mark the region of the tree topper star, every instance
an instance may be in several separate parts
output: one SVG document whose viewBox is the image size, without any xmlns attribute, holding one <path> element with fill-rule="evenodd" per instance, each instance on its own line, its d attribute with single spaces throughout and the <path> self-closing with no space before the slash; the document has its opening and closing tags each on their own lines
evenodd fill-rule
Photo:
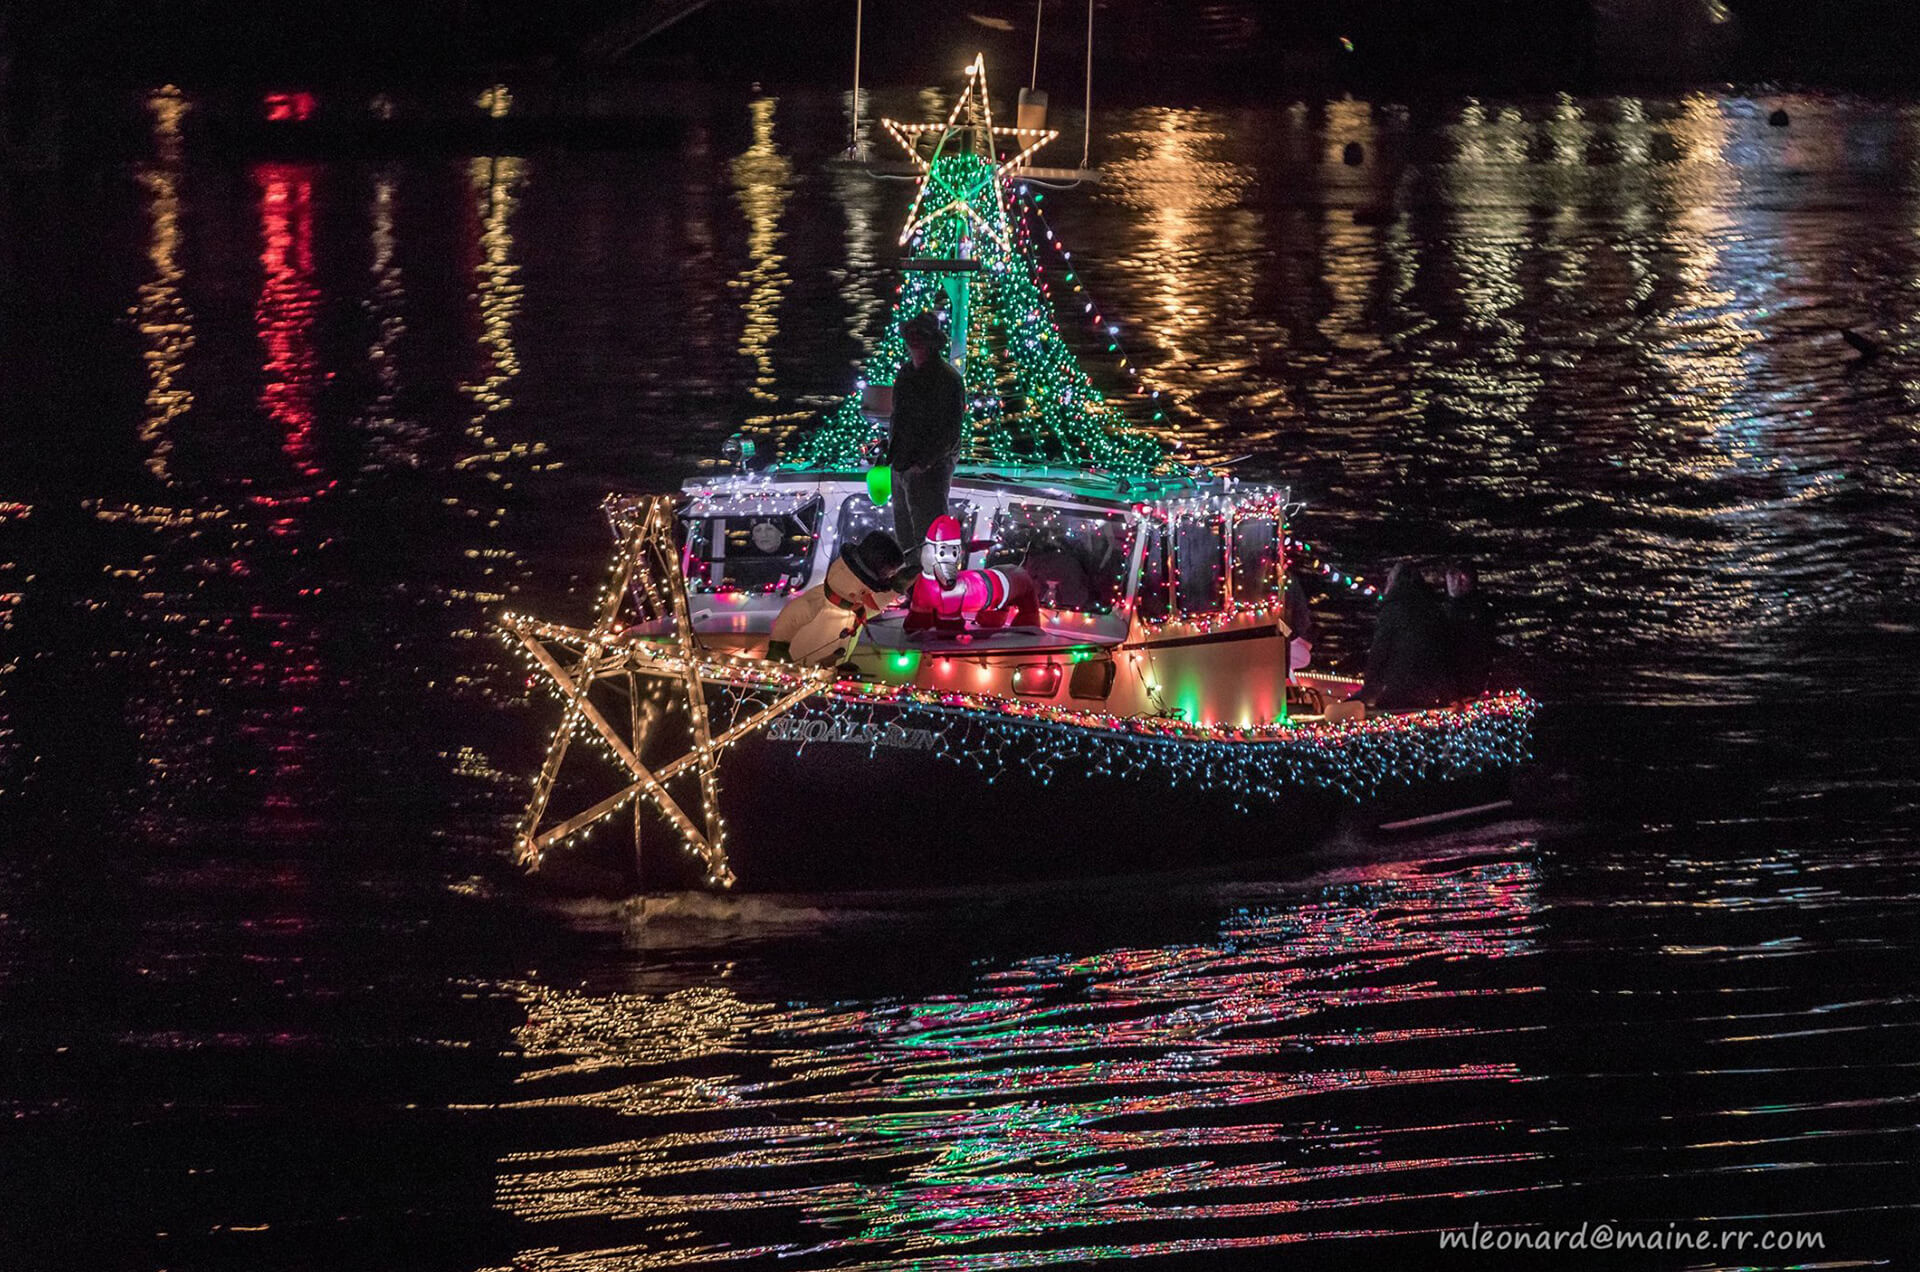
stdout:
<svg viewBox="0 0 1920 1272">
<path fill-rule="evenodd" d="M 968 83 L 944 123 L 905 124 L 887 117 L 881 121 L 923 174 L 899 242 L 904 244 L 918 231 L 948 213 L 960 214 L 992 236 L 1004 248 L 1008 242 L 997 195 L 992 201 L 993 215 L 985 215 L 973 202 L 981 190 L 943 191 L 952 196 L 939 207 L 925 210 L 933 165 L 956 142 L 991 165 L 994 184 L 1025 169 L 1032 154 L 1059 136 L 1058 130 L 995 126 L 992 119 L 983 55 L 977 55 L 967 69 Z M 992 139 L 1006 136 L 1025 146 L 1006 160 L 997 160 Z M 931 157 L 921 156 L 919 139 L 930 134 L 936 136 Z"/>
</svg>

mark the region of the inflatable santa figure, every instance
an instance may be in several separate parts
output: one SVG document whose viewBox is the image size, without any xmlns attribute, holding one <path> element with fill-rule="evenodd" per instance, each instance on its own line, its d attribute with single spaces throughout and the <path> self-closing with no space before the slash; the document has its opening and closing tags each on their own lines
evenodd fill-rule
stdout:
<svg viewBox="0 0 1920 1272">
<path fill-rule="evenodd" d="M 835 664 L 845 659 L 860 628 L 875 615 L 898 602 L 899 594 L 889 589 L 893 578 L 904 564 L 904 557 L 894 538 L 879 530 L 869 534 L 857 545 L 845 544 L 829 567 L 825 582 L 802 592 L 789 601 L 774 620 L 768 657 L 783 658 L 808 666 Z"/>
<path fill-rule="evenodd" d="M 979 628 L 995 629 L 1010 626 L 1038 626 L 1040 619 L 1035 587 L 1026 572 L 1020 568 L 959 569 L 969 547 L 956 520 L 948 514 L 933 520 L 919 553 L 922 572 L 913 584 L 905 627 L 909 632 L 931 629 L 949 633 L 965 633 L 970 623 Z"/>
</svg>

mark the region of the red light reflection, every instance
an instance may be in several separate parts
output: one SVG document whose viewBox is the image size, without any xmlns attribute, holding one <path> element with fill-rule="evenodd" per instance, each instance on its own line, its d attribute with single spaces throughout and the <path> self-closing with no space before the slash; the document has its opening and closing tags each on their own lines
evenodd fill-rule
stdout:
<svg viewBox="0 0 1920 1272">
<path fill-rule="evenodd" d="M 261 189 L 262 283 L 255 321 L 265 355 L 260 401 L 263 412 L 283 430 L 282 448 L 300 479 L 318 479 L 322 474 L 315 444 L 315 397 L 322 378 L 312 334 L 321 298 L 314 281 L 312 170 L 304 165 L 271 163 L 256 167 L 255 178 Z M 254 496 L 254 502 L 274 506 L 309 500 L 317 490 L 290 497 Z"/>
</svg>

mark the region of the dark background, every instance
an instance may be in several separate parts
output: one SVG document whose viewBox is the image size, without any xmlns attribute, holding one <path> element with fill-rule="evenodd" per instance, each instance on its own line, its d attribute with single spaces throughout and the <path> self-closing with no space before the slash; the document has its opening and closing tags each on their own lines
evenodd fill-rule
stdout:
<svg viewBox="0 0 1920 1272">
<path fill-rule="evenodd" d="M 1513 672 L 1542 699 L 1540 759 L 1574 794 L 1559 814 L 1402 846 L 1293 843 L 1273 824 L 1270 863 L 1222 877 L 1202 842 L 1181 877 L 896 899 L 655 897 L 636 909 L 557 900 L 508 864 L 504 844 L 555 711 L 486 628 L 502 605 L 577 617 L 605 565 L 604 491 L 672 488 L 740 426 L 796 430 L 845 391 L 894 280 L 889 246 L 907 191 L 825 166 L 842 142 L 848 11 L 716 5 L 623 56 L 587 56 L 609 10 L 80 6 L 10 8 L 0 229 L 0 1261 L 9 1267 L 607 1269 L 725 1257 L 766 1267 L 1114 1257 L 1429 1266 L 1440 1228 L 1602 1221 L 1822 1230 L 1826 1260 L 1910 1258 L 1913 1224 L 1919 486 L 1920 108 L 1903 87 L 1905 16 L 1883 8 L 1735 6 L 1736 42 L 1620 55 L 1587 11 L 1383 9 L 1348 33 L 1307 5 L 1284 30 L 1227 5 L 1103 10 L 1094 138 L 1102 185 L 1047 200 L 1056 227 L 1202 456 L 1248 454 L 1309 499 L 1301 530 L 1355 571 L 1405 552 L 1472 554 L 1502 606 Z M 923 7 L 872 14 L 872 111 L 918 118 L 983 40 L 1003 94 L 1025 66 L 1024 11 L 1008 34 Z M 1322 590 L 1329 658 L 1356 654 L 1366 623 Z M 1041 74 L 1074 120 L 1073 12 Z M 269 129 L 268 113 L 310 90 L 313 127 Z M 504 125 L 477 121 L 495 83 L 513 90 Z M 1862 361 L 1842 330 L 1866 330 L 1887 352 Z M 367 129 L 380 93 L 399 127 Z"/>
</svg>

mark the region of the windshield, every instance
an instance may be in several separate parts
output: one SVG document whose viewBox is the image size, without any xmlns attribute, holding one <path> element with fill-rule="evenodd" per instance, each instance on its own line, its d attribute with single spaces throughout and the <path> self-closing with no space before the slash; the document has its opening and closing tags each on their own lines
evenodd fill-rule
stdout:
<svg viewBox="0 0 1920 1272">
<path fill-rule="evenodd" d="M 895 531 L 894 511 L 891 503 L 875 506 L 866 494 L 857 494 L 847 498 L 841 508 L 837 522 L 838 541 L 842 544 L 858 544 L 869 532 L 882 531 L 892 535 Z M 963 537 L 970 539 L 973 535 L 978 513 L 969 500 L 949 498 L 948 511 L 959 522 Z"/>
<path fill-rule="evenodd" d="M 687 535 L 682 566 L 691 591 L 698 593 L 735 592 L 791 593 L 803 589 L 808 582 L 814 545 L 824 505 L 818 496 L 792 510 L 687 517 L 685 521 Z"/>
<path fill-rule="evenodd" d="M 1042 607 L 1102 614 L 1112 612 L 1122 596 L 1131 546 L 1131 529 L 1121 514 L 1071 510 L 1041 503 L 1011 502 L 994 517 L 994 545 L 985 562 L 988 566 L 1021 566 L 1033 580 Z"/>
</svg>

